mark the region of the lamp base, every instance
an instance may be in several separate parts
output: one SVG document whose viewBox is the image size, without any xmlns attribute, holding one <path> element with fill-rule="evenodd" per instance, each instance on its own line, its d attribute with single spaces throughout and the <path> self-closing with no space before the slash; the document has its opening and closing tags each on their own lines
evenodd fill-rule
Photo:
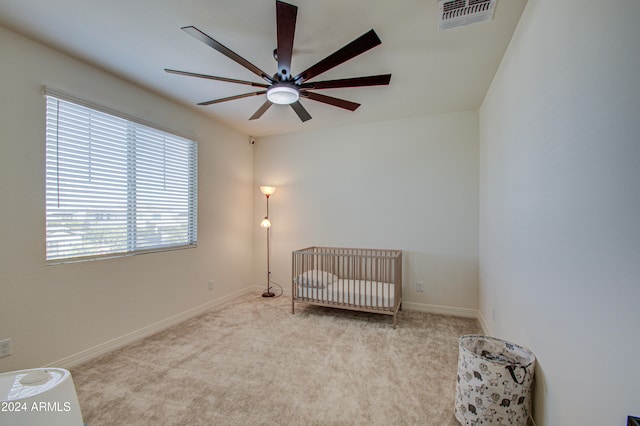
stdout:
<svg viewBox="0 0 640 426">
<path fill-rule="evenodd" d="M 262 293 L 262 297 L 275 297 L 275 294 L 274 293 L 269 291 L 268 289 L 267 291 L 266 291 Z"/>
</svg>

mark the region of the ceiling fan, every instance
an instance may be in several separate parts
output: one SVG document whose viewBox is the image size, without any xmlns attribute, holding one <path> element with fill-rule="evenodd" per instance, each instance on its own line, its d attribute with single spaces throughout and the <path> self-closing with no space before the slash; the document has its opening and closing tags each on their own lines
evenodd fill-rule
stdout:
<svg viewBox="0 0 640 426">
<path fill-rule="evenodd" d="M 169 73 L 259 87 L 258 91 L 198 103 L 198 105 L 209 105 L 254 96 L 266 94 L 267 100 L 250 118 L 250 120 L 258 119 L 274 104 L 289 104 L 303 122 L 312 118 L 300 102 L 301 97 L 353 111 L 361 104 L 310 91 L 312 90 L 383 85 L 389 85 L 391 74 L 376 75 L 315 82 L 308 82 L 313 78 L 379 45 L 381 41 L 373 29 L 333 53 L 300 73 L 292 76 L 290 68 L 292 56 L 297 12 L 298 7 L 276 0 L 277 46 L 273 53 L 278 65 L 278 72 L 271 76 L 242 57 L 193 26 L 186 26 L 181 29 L 247 69 L 266 81 L 267 84 L 169 69 L 164 70 Z"/>
</svg>

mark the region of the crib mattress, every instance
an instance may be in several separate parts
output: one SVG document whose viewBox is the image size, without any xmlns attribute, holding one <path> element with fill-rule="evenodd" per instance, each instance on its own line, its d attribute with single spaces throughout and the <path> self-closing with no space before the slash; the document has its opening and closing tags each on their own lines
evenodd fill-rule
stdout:
<svg viewBox="0 0 640 426">
<path fill-rule="evenodd" d="M 297 298 L 301 300 L 330 303 L 362 307 L 374 309 L 390 309 L 394 307 L 394 297 L 395 291 L 394 284 L 390 283 L 347 279 L 339 279 L 323 287 L 314 287 L 301 284 L 297 284 Z"/>
</svg>

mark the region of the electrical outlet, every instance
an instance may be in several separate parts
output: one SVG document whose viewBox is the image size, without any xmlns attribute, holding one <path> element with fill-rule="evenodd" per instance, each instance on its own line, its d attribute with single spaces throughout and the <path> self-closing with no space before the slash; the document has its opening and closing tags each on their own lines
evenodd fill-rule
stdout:
<svg viewBox="0 0 640 426">
<path fill-rule="evenodd" d="M 423 282 L 421 281 L 417 281 L 416 284 L 416 291 L 418 292 L 422 292 L 424 291 Z"/>
<path fill-rule="evenodd" d="M 11 355 L 11 339 L 5 339 L 1 341 L 0 342 L 0 358 L 7 357 Z"/>
<path fill-rule="evenodd" d="M 208 283 L 208 290 L 211 290 L 209 291 L 213 290 L 213 280 L 209 280 Z"/>
</svg>

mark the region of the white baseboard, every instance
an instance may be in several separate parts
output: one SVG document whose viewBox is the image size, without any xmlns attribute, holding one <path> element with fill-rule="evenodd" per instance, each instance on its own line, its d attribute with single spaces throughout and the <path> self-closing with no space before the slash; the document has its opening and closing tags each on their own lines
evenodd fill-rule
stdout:
<svg viewBox="0 0 640 426">
<path fill-rule="evenodd" d="M 261 286 L 252 286 L 198 306 L 124 335 L 48 364 L 43 367 L 70 368 L 89 361 L 97 357 L 164 330 L 168 328 L 214 308 L 225 304 L 242 296 L 264 290 Z M 469 318 L 478 318 L 485 334 L 489 333 L 483 318 L 477 310 L 464 308 L 408 302 L 403 301 L 402 309 L 438 314 Z M 283 295 L 291 297 L 290 287 L 283 287 Z M 277 292 L 277 287 L 271 290 Z"/>
<path fill-rule="evenodd" d="M 403 301 L 402 304 L 402 309 L 438 314 L 475 319 L 479 318 L 479 310 L 464 308 L 427 304 Z M 292 297 L 292 292 L 291 285 L 282 286 L 279 284 L 273 285 L 271 290 L 278 294 L 279 287 L 282 287 L 282 294 L 288 297 Z M 481 322 L 482 327 L 486 330 L 483 323 Z M 254 289 L 259 289 L 255 285 Z"/>
<path fill-rule="evenodd" d="M 473 309 L 436 305 L 402 301 L 402 309 L 430 313 L 454 316 L 459 317 L 470 318 L 479 319 L 479 314 L 478 310 Z M 290 297 L 292 294 L 290 285 L 283 289 L 283 295 Z M 483 329 L 487 329 L 482 322 L 481 322 Z"/>
<path fill-rule="evenodd" d="M 213 300 L 188 310 L 124 335 L 69 356 L 44 366 L 47 367 L 70 368 L 83 363 L 134 342 L 164 330 L 172 326 L 187 320 L 211 309 L 222 305 L 247 294 L 254 293 L 256 289 L 251 287 L 230 294 L 221 298 Z"/>
<path fill-rule="evenodd" d="M 478 318 L 479 312 L 474 309 L 463 308 L 437 305 L 402 301 L 402 309 L 424 312 L 429 313 L 447 315 L 468 318 Z"/>
</svg>

